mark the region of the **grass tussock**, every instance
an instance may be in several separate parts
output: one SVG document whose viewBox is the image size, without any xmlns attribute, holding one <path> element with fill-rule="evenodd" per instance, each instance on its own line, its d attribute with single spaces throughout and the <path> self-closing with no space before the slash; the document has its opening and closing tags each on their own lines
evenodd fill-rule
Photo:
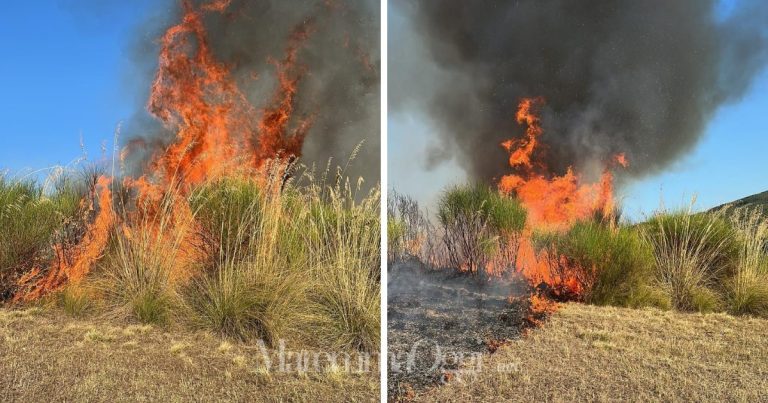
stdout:
<svg viewBox="0 0 768 403">
<path fill-rule="evenodd" d="M 184 306 L 191 315 L 193 324 L 237 339 L 260 338 L 271 344 L 284 337 L 297 334 L 325 346 L 371 350 L 378 348 L 380 323 L 380 275 L 379 194 L 377 188 L 361 198 L 357 194 L 363 182 L 353 186 L 347 181 L 328 186 L 325 180 L 316 181 L 310 173 L 306 172 L 294 182 L 284 183 L 269 182 L 227 181 L 214 184 L 194 196 L 192 203 L 198 216 L 208 257 L 203 259 L 202 272 L 181 293 Z M 222 208 L 232 198 L 235 204 Z"/>
<path fill-rule="evenodd" d="M 141 233 L 137 238 L 130 238 L 120 235 L 116 236 L 115 245 L 112 253 L 106 257 L 101 267 L 102 277 L 97 280 L 96 287 L 100 290 L 111 313 L 147 324 L 165 324 L 169 319 L 174 298 L 170 280 L 170 271 L 173 264 L 174 254 L 167 251 L 162 242 L 147 233 Z"/>
<path fill-rule="evenodd" d="M 360 183 L 355 188 L 348 182 L 325 189 L 325 194 L 313 194 L 315 214 L 311 214 L 309 258 L 319 285 L 311 299 L 317 308 L 317 322 L 316 331 L 328 340 L 333 340 L 336 347 L 350 347 L 372 352 L 378 349 L 380 338 L 380 248 L 381 239 L 379 219 L 380 199 L 378 189 L 374 189 L 362 198 L 356 197 L 355 193 L 360 191 Z M 321 189 L 315 188 L 315 193 Z"/>
<path fill-rule="evenodd" d="M 740 235 L 721 213 L 706 213 L 694 214 L 690 209 L 670 212 L 662 210 L 658 212 L 639 229 L 652 248 L 656 264 L 655 273 L 657 283 L 669 293 L 674 307 L 681 310 L 712 311 L 719 309 L 722 302 L 718 292 L 727 278 L 733 276 L 739 259 Z"/>
<path fill-rule="evenodd" d="M 69 316 L 79 318 L 83 317 L 95 309 L 93 297 L 91 291 L 82 287 L 74 286 L 69 286 L 58 293 L 58 304 Z"/>
</svg>

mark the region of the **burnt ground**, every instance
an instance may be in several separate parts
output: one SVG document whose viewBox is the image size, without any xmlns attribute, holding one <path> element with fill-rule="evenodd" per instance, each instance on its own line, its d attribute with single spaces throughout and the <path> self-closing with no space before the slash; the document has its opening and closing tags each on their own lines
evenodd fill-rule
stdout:
<svg viewBox="0 0 768 403">
<path fill-rule="evenodd" d="M 481 355 L 491 352 L 506 341 L 517 339 L 528 324 L 525 320 L 527 304 L 509 301 L 509 296 L 524 295 L 528 290 L 524 282 L 498 279 L 483 280 L 451 270 L 430 270 L 419 262 L 413 261 L 390 263 L 388 282 L 388 339 L 389 351 L 388 394 L 391 400 L 406 398 L 414 391 L 418 391 L 447 382 L 467 371 L 479 369 Z"/>
</svg>

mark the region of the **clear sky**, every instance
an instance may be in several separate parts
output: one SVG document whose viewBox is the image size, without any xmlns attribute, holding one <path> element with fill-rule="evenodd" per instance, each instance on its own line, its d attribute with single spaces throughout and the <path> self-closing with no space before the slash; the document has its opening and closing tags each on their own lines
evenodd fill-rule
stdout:
<svg viewBox="0 0 768 403">
<path fill-rule="evenodd" d="M 150 0 L 119 1 L 115 0 L 46 0 L 42 1 L 6 1 L 0 10 L 0 111 L 0 170 L 9 170 L 14 173 L 24 170 L 37 170 L 57 164 L 67 164 L 81 155 L 80 141 L 81 135 L 89 158 L 93 161 L 102 157 L 102 143 L 108 142 L 110 148 L 114 130 L 119 122 L 127 120 L 140 104 L 132 75 L 136 74 L 131 57 L 133 47 L 142 33 L 140 27 L 153 15 L 157 15 L 162 2 Z"/>
<path fill-rule="evenodd" d="M 745 96 L 736 103 L 721 108 L 710 122 L 698 145 L 689 153 L 662 174 L 633 183 L 618 191 L 626 216 L 633 220 L 641 219 L 659 207 L 662 198 L 666 207 L 680 207 L 689 204 L 693 195 L 697 198 L 696 209 L 705 209 L 753 194 L 768 190 L 768 71 L 763 71 Z M 426 171 L 422 162 L 429 145 L 437 138 L 434 127 L 414 108 L 390 109 L 388 141 L 389 149 L 389 185 L 400 192 L 416 196 L 419 201 L 431 208 L 445 185 L 464 182 L 467 177 L 456 161 L 450 161 L 431 171 Z M 390 7 L 389 18 L 390 44 L 407 43 L 410 52 L 425 51 L 414 41 L 407 41 L 407 37 L 414 34 L 409 28 L 404 16 L 394 7 Z M 718 13 L 727 13 L 733 6 L 733 2 L 729 0 L 721 2 Z M 390 49 L 390 57 L 411 57 Z M 390 72 L 390 90 L 398 78 Z"/>
</svg>

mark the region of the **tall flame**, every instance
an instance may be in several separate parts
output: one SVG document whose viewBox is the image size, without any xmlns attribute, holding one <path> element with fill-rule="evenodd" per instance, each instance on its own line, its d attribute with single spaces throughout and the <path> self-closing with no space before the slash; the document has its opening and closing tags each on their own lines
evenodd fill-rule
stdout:
<svg viewBox="0 0 768 403">
<path fill-rule="evenodd" d="M 528 210 L 529 218 L 520 245 L 517 261 L 517 269 L 534 285 L 543 282 L 557 288 L 563 288 L 572 293 L 579 294 L 580 286 L 574 277 L 556 278 L 550 273 L 549 266 L 550 259 L 560 259 L 556 256 L 547 256 L 546 252 L 536 253 L 532 240 L 534 229 L 564 230 L 577 221 L 587 219 L 599 212 L 609 218 L 615 209 L 612 167 L 616 165 L 625 167 L 629 164 L 624 153 L 615 156 L 613 161 L 607 163 L 598 181 L 591 183 L 585 181 L 582 176 L 569 167 L 563 175 L 554 174 L 542 162 L 541 154 L 547 151 L 542 148 L 540 136 L 544 133 L 538 113 L 545 101 L 541 98 L 525 98 L 520 102 L 516 115 L 517 123 L 527 126 L 523 139 L 511 139 L 500 144 L 509 152 L 509 164 L 514 173 L 503 176 L 498 183 L 499 191 L 504 194 L 516 196 Z"/>
<path fill-rule="evenodd" d="M 166 181 L 176 180 L 188 186 L 226 175 L 237 175 L 262 166 L 265 161 L 280 156 L 286 157 L 300 156 L 305 136 L 311 125 L 311 119 L 302 119 L 292 132 L 289 127 L 295 106 L 298 85 L 303 77 L 304 68 L 298 64 L 298 54 L 312 31 L 312 22 L 303 22 L 296 27 L 290 37 L 284 58 L 278 61 L 272 60 L 275 65 L 278 85 L 270 105 L 259 114 L 238 86 L 227 67 L 213 56 L 202 19 L 206 12 L 225 12 L 230 1 L 216 1 L 195 9 L 189 0 L 182 1 L 185 13 L 180 23 L 168 29 L 162 39 L 159 65 L 147 109 L 170 129 L 176 132 L 176 140 L 163 154 L 156 156 L 152 174 L 162 174 Z"/>
<path fill-rule="evenodd" d="M 521 101 L 516 116 L 517 122 L 527 126 L 523 140 L 511 139 L 501 144 L 509 153 L 509 165 L 517 172 L 502 177 L 498 186 L 502 193 L 516 195 L 529 211 L 531 224 L 556 229 L 566 227 L 576 221 L 590 217 L 598 210 L 610 215 L 614 207 L 613 192 L 613 175 L 607 167 L 596 183 L 585 183 L 580 175 L 569 168 L 562 176 L 551 173 L 546 165 L 541 164 L 542 158 L 536 159 L 536 155 L 545 152 L 540 145 L 540 136 L 544 133 L 536 110 L 544 104 L 543 98 L 526 98 Z M 616 157 L 617 162 L 624 166 L 627 162 L 623 153 Z"/>
<path fill-rule="evenodd" d="M 232 0 L 214 0 L 196 7 L 191 0 L 181 0 L 183 15 L 179 23 L 170 27 L 161 38 L 158 68 L 151 89 L 147 110 L 169 130 L 175 132 L 175 139 L 166 149 L 151 156 L 145 173 L 137 178 L 125 178 L 122 184 L 136 196 L 137 209 L 119 222 L 112 206 L 111 179 L 105 176 L 100 177 L 86 210 L 95 214 L 78 244 L 71 248 L 61 244 L 53 246 L 58 258 L 45 269 L 35 268 L 21 278 L 15 300 L 34 300 L 69 283 L 79 283 L 103 254 L 113 230 L 129 238 L 138 230 L 158 234 L 163 231 L 175 231 L 180 233 L 178 264 L 170 274 L 171 278 L 184 278 L 189 276 L 182 267 L 185 261 L 196 259 L 194 219 L 184 197 L 195 185 L 226 176 L 254 177 L 260 175 L 268 160 L 299 158 L 312 118 L 302 118 L 293 123 L 299 85 L 305 72 L 299 61 L 299 53 L 313 31 L 311 20 L 300 23 L 290 35 L 284 57 L 279 60 L 270 60 L 276 69 L 277 85 L 274 95 L 264 110 L 258 111 L 241 91 L 228 66 L 217 60 L 213 54 L 203 19 L 208 13 L 225 13 Z M 170 218 L 164 221 L 162 228 L 146 218 L 162 214 L 161 208 L 170 209 Z M 169 192 L 176 193 L 171 206 L 160 207 Z M 127 148 L 120 153 L 122 160 L 134 150 Z"/>
</svg>

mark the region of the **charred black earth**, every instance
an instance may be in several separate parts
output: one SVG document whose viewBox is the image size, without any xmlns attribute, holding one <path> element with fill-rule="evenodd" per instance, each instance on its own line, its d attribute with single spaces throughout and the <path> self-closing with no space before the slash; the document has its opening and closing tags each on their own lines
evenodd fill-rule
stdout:
<svg viewBox="0 0 768 403">
<path fill-rule="evenodd" d="M 523 303 L 509 302 L 509 296 L 525 295 L 527 287 L 523 282 L 504 279 L 484 280 L 452 270 L 433 270 L 414 260 L 390 264 L 388 282 L 388 354 L 389 358 L 388 389 L 390 400 L 399 400 L 413 392 L 436 386 L 450 380 L 464 371 L 476 369 L 482 370 L 478 364 L 482 354 L 495 351 L 497 346 L 505 341 L 519 338 L 527 324 L 525 320 L 527 306 Z"/>
</svg>

